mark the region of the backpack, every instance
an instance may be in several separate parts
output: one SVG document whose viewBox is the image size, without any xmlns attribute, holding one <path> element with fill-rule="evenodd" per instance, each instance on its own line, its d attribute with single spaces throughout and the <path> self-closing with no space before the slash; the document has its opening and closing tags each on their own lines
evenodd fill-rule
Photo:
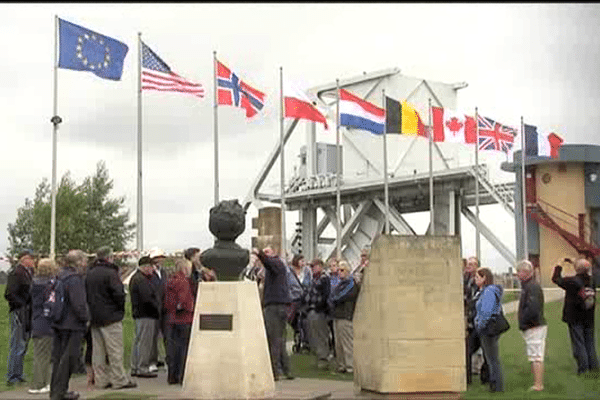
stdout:
<svg viewBox="0 0 600 400">
<path fill-rule="evenodd" d="M 579 304 L 582 309 L 586 310 L 590 310 L 594 308 L 595 304 L 595 296 L 596 292 L 593 283 L 590 284 L 593 286 L 588 286 L 584 284 L 582 286 L 578 293 Z"/>
<path fill-rule="evenodd" d="M 66 315 L 66 297 L 63 279 L 55 278 L 50 281 L 45 292 L 45 299 L 42 306 L 42 315 L 49 320 L 50 324 L 60 324 Z"/>
</svg>

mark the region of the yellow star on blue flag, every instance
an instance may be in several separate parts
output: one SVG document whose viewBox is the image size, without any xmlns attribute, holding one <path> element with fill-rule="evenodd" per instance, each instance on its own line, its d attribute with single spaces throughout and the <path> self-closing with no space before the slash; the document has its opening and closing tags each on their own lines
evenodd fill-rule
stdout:
<svg viewBox="0 0 600 400">
<path fill-rule="evenodd" d="M 59 67 L 62 68 L 83 71 L 89 71 L 102 78 L 113 80 L 120 80 L 122 75 L 124 59 L 128 51 L 127 45 L 113 38 L 103 35 L 59 18 L 60 49 L 59 58 Z"/>
</svg>

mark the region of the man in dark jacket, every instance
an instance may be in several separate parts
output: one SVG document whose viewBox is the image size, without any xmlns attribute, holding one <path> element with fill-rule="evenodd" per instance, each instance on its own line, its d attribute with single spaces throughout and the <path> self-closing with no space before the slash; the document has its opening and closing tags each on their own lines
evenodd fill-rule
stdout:
<svg viewBox="0 0 600 400">
<path fill-rule="evenodd" d="M 328 302 L 331 286 L 329 278 L 324 272 L 324 265 L 323 261 L 319 259 L 314 259 L 311 264 L 313 279 L 310 287 L 307 293 L 305 301 L 308 311 L 307 318 L 309 329 L 309 338 L 310 348 L 315 351 L 317 358 L 317 368 L 324 369 L 328 368 L 329 344 L 329 328 L 327 322 L 329 315 L 329 311 Z"/>
<path fill-rule="evenodd" d="M 163 265 L 166 259 L 166 255 L 163 250 L 155 247 L 150 250 L 148 256 L 153 269 L 153 273 L 150 280 L 161 302 L 161 306 L 159 310 L 159 315 L 158 322 L 156 326 L 156 331 L 151 350 L 149 371 L 153 373 L 157 371 L 159 366 L 164 366 L 165 362 L 161 359 L 159 361 L 159 341 L 162 337 L 163 346 L 165 353 L 165 360 L 167 345 L 166 321 L 164 317 L 165 311 L 163 307 L 164 305 L 164 294 L 165 276 Z"/>
<path fill-rule="evenodd" d="M 62 283 L 64 291 L 64 305 L 63 318 L 59 321 L 54 321 L 52 325 L 54 336 L 52 351 L 52 372 L 50 388 L 50 400 L 78 399 L 80 395 L 76 392 L 68 392 L 70 376 L 74 373 L 79 365 L 81 343 L 85 333 L 90 317 L 86 296 L 86 291 L 83 276 L 87 262 L 85 254 L 80 250 L 70 250 L 65 259 L 65 266 L 59 274 L 58 279 Z"/>
<path fill-rule="evenodd" d="M 149 257 L 145 256 L 140 258 L 139 263 L 139 268 L 133 275 L 130 281 L 129 290 L 131 301 L 132 315 L 135 325 L 135 337 L 131 354 L 131 376 L 150 378 L 156 377 L 157 374 L 149 370 L 151 359 L 152 347 L 156 340 L 157 327 L 160 315 L 161 301 L 156 286 L 151 281 L 154 271 Z"/>
<path fill-rule="evenodd" d="M 358 287 L 350 273 L 350 266 L 346 261 L 342 260 L 338 264 L 339 283 L 334 287 L 330 297 L 332 305 L 332 315 L 334 323 L 335 347 L 335 352 L 338 372 L 349 373 L 353 373 L 353 327 L 352 323 L 354 311 L 358 294 Z"/>
<path fill-rule="evenodd" d="M 31 302 L 30 290 L 33 272 L 35 265 L 35 259 L 32 250 L 25 250 L 19 254 L 17 265 L 9 271 L 7 283 L 4 295 L 9 304 L 10 334 L 7 377 L 7 384 L 10 385 L 26 381 L 23 374 L 23 360 L 26 352 L 30 334 L 30 324 Z"/>
<path fill-rule="evenodd" d="M 100 388 L 107 388 L 112 387 L 116 389 L 137 387 L 137 385 L 128 379 L 123 366 L 123 344 L 122 321 L 124 314 L 125 295 L 124 286 L 119 276 L 117 265 L 113 264 L 112 250 L 108 247 L 101 247 L 96 254 L 97 258 L 88 272 L 86 278 L 87 301 L 90 309 L 91 317 L 91 327 L 93 354 L 92 361 L 95 377 L 95 385 Z"/>
<path fill-rule="evenodd" d="M 270 246 L 255 253 L 265 268 L 265 274 L 263 298 L 265 326 L 270 351 L 270 355 L 273 373 L 275 380 L 281 379 L 282 375 L 289 379 L 293 379 L 291 372 L 290 362 L 285 345 L 285 331 L 287 316 L 287 308 L 291 304 L 291 300 L 287 280 L 287 267 L 282 259 L 275 254 Z M 279 362 L 281 362 L 282 371 L 279 370 Z"/>
<path fill-rule="evenodd" d="M 595 284 L 592 280 L 590 274 L 590 262 L 584 259 L 578 259 L 575 263 L 576 276 L 563 278 L 561 275 L 562 269 L 560 262 L 555 266 L 552 281 L 565 290 L 565 295 L 562 318 L 563 322 L 568 324 L 573 354 L 577 362 L 577 373 L 582 374 L 588 371 L 597 371 L 599 367 L 595 346 L 594 331 L 594 317 L 595 305 L 589 309 L 582 307 L 582 302 L 579 298 L 579 293 L 584 286 L 590 286 L 595 288 Z M 563 262 L 571 262 L 571 259 L 564 259 Z"/>
<path fill-rule="evenodd" d="M 521 260 L 516 267 L 517 274 L 521 283 L 521 293 L 519 302 L 518 315 L 519 328 L 525 341 L 527 354 L 528 358 L 531 363 L 532 372 L 534 377 L 534 384 L 530 389 L 536 391 L 542 391 L 544 387 L 543 375 L 544 371 L 544 360 L 545 344 L 547 333 L 547 327 L 543 312 L 544 306 L 544 296 L 541 287 L 534 278 L 532 264 L 526 260 Z"/>
</svg>

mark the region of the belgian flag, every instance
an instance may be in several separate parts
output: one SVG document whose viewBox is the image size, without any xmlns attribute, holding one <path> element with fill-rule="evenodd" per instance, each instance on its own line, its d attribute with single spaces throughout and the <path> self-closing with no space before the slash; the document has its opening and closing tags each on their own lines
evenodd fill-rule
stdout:
<svg viewBox="0 0 600 400">
<path fill-rule="evenodd" d="M 410 136 L 418 135 L 419 136 L 428 137 L 423 123 L 417 111 L 408 103 L 404 101 L 400 102 L 396 100 L 386 96 L 386 133 L 391 134 L 400 134 Z"/>
</svg>

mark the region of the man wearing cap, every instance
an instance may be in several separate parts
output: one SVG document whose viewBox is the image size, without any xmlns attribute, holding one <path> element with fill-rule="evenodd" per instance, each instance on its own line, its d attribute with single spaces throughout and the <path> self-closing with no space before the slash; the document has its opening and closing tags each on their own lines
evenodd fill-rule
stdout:
<svg viewBox="0 0 600 400">
<path fill-rule="evenodd" d="M 100 248 L 96 254 L 97 258 L 88 272 L 86 278 L 86 285 L 87 299 L 91 315 L 91 328 L 93 352 L 92 357 L 92 363 L 95 375 L 95 385 L 100 388 L 109 388 L 120 389 L 137 387 L 137 384 L 129 380 L 123 366 L 123 339 L 122 320 L 124 316 L 125 293 L 123 284 L 118 274 L 118 266 L 113 263 L 113 256 L 111 248 L 105 246 Z"/>
<path fill-rule="evenodd" d="M 131 376 L 150 378 L 156 377 L 157 374 L 149 370 L 152 347 L 155 341 L 161 306 L 161 300 L 155 287 L 151 282 L 154 271 L 149 256 L 140 257 L 138 270 L 133 274 L 129 286 L 129 290 L 131 301 L 132 315 L 135 325 L 135 337 L 131 354 Z"/>
<path fill-rule="evenodd" d="M 19 254 L 17 265 L 9 271 L 7 283 L 4 295 L 9 304 L 9 317 L 11 328 L 10 334 L 7 376 L 7 384 L 10 385 L 26 381 L 23 374 L 23 361 L 27 348 L 29 338 L 31 301 L 30 290 L 35 262 L 34 256 L 32 250 L 24 250 Z"/>
<path fill-rule="evenodd" d="M 160 300 L 159 315 L 158 321 L 155 330 L 155 335 L 152 344 L 150 355 L 150 361 L 151 363 L 149 368 L 150 372 L 156 372 L 159 366 L 166 364 L 162 361 L 159 361 L 158 350 L 158 341 L 159 337 L 162 337 L 165 351 L 166 353 L 167 343 L 166 326 L 163 307 L 164 303 L 164 286 L 165 280 L 162 265 L 166 258 L 166 254 L 162 249 L 156 248 L 152 248 L 149 252 L 148 257 L 149 257 L 153 272 L 150 281 Z"/>
</svg>

